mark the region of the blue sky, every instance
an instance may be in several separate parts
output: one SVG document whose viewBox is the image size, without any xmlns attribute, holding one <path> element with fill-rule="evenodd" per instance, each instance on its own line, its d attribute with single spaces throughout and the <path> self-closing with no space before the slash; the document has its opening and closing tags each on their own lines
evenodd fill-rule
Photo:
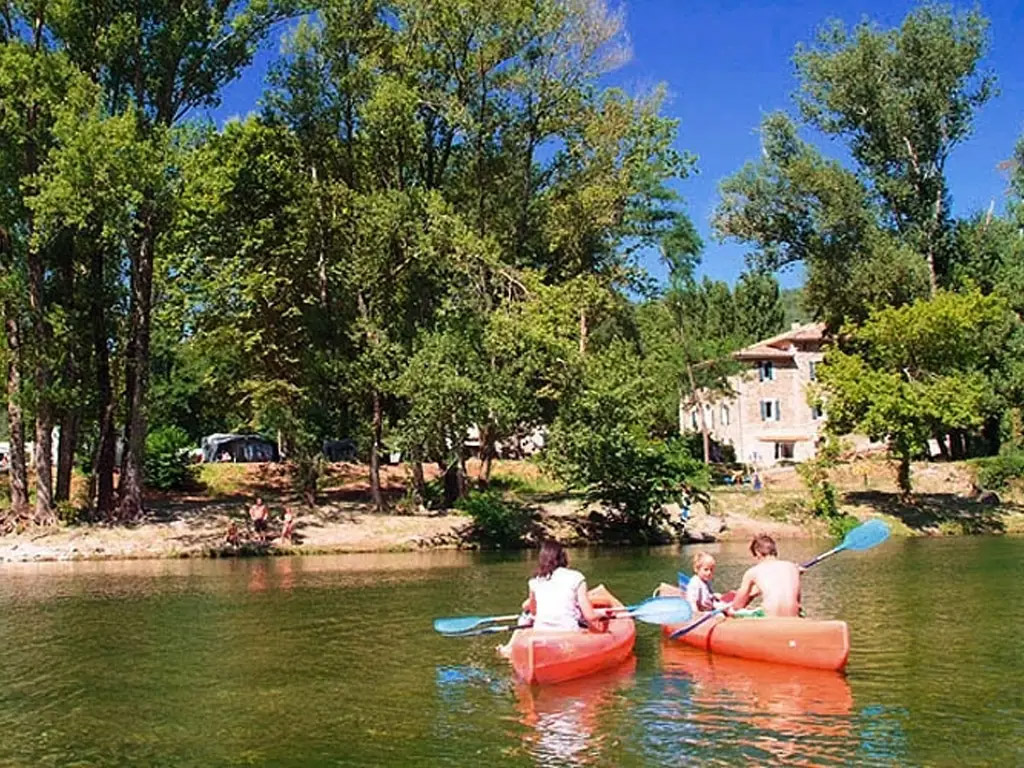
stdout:
<svg viewBox="0 0 1024 768">
<path fill-rule="evenodd" d="M 778 108 L 794 112 L 791 94 L 796 87 L 791 58 L 798 42 L 812 42 L 816 29 L 829 18 L 839 18 L 851 26 L 866 16 L 884 27 L 896 26 L 918 3 L 878 0 L 815 2 L 808 0 L 751 1 L 737 0 L 629 0 L 623 3 L 633 53 L 630 62 L 608 76 L 608 82 L 640 93 L 663 81 L 671 94 L 663 112 L 680 120 L 678 148 L 697 154 L 699 173 L 677 185 L 706 244 L 700 273 L 732 282 L 744 268 L 744 246 L 714 241 L 709 221 L 716 205 L 718 183 L 760 152 L 756 129 L 763 115 Z M 955 213 L 961 215 L 986 209 L 994 198 L 998 211 L 1004 205 L 1007 178 L 996 166 L 1010 156 L 1015 142 L 1024 132 L 1024 1 L 983 2 L 980 9 L 990 20 L 990 51 L 983 64 L 997 73 L 999 94 L 983 108 L 976 119 L 974 135 L 955 150 L 947 166 Z M 217 121 L 252 110 L 262 90 L 267 64 L 278 46 L 279 31 L 243 78 L 225 88 L 223 104 L 210 114 Z M 801 283 L 799 269 L 778 276 L 785 287 Z M 655 258 L 644 263 L 659 278 L 665 274 Z"/>
</svg>

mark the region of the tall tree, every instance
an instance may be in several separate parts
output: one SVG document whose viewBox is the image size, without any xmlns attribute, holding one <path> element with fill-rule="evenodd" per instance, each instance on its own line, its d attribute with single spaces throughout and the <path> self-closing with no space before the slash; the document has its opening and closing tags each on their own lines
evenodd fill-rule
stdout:
<svg viewBox="0 0 1024 768">
<path fill-rule="evenodd" d="M 949 191 L 944 170 L 952 149 L 971 134 L 974 112 L 994 94 L 994 75 L 978 68 L 987 48 L 987 21 L 977 9 L 958 14 L 943 6 L 925 5 L 911 12 L 898 29 L 882 30 L 864 21 L 850 32 L 839 22 L 833 22 L 820 31 L 814 46 L 798 47 L 795 59 L 801 82 L 797 100 L 806 121 L 828 134 L 846 138 L 851 154 L 883 204 L 885 225 L 892 227 L 926 259 L 932 294 L 945 274 L 943 239 L 948 233 L 950 218 Z"/>
<path fill-rule="evenodd" d="M 139 111 L 139 140 L 155 140 L 193 108 L 216 103 L 222 86 L 237 76 L 253 57 L 255 45 L 273 24 L 291 12 L 291 2 L 262 2 L 237 5 L 216 0 L 147 0 L 99 5 L 89 2 L 71 2 L 57 6 L 49 21 L 55 35 L 79 66 L 103 86 L 112 113 L 131 107 Z M 136 212 L 135 235 L 130 247 L 130 313 L 126 360 L 126 447 L 120 483 L 120 515 L 124 520 L 137 516 L 142 509 L 143 457 L 146 433 L 146 406 L 149 377 L 153 267 L 158 238 L 166 223 L 168 188 L 161 182 L 148 189 Z M 119 32 L 112 38 L 104 33 L 111 28 Z"/>
</svg>

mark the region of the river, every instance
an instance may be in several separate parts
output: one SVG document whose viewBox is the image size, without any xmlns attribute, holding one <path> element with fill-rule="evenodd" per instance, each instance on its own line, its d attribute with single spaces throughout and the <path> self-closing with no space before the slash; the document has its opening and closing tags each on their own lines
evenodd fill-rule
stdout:
<svg viewBox="0 0 1024 768">
<path fill-rule="evenodd" d="M 845 676 L 732 660 L 663 643 L 655 626 L 639 624 L 635 654 L 620 670 L 550 688 L 520 686 L 493 650 L 496 636 L 452 640 L 435 635 L 430 622 L 436 616 L 516 612 L 533 562 L 531 553 L 495 554 L 436 553 L 263 559 L 9 564 L 0 568 L 0 766 L 57 765 L 501 766 L 832 765 L 1024 765 L 1024 539 L 977 537 L 891 540 L 871 551 L 841 553 L 805 574 L 805 605 L 811 616 L 844 618 L 850 625 L 853 649 Z M 571 563 L 630 603 L 640 601 L 689 562 L 693 547 L 570 551 Z M 741 543 L 706 546 L 719 558 L 716 588 L 734 586 L 750 559 Z M 782 554 L 802 561 L 830 547 L 827 541 L 786 541 Z"/>
</svg>

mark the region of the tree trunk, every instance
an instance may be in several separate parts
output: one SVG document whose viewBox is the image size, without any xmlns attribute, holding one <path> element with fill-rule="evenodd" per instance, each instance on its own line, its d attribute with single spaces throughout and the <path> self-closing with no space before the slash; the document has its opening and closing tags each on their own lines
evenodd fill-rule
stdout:
<svg viewBox="0 0 1024 768">
<path fill-rule="evenodd" d="M 114 492 L 113 475 L 116 457 L 115 450 L 113 389 L 110 374 L 109 351 L 105 314 L 104 287 L 104 254 L 100 248 L 95 248 L 91 260 L 91 328 L 96 379 L 98 438 L 93 464 L 93 476 L 95 480 L 95 507 L 97 519 L 110 520 L 113 514 Z M 93 501 L 92 491 L 89 500 Z"/>
<path fill-rule="evenodd" d="M 699 414 L 702 434 L 703 458 L 705 464 L 710 464 L 710 439 L 703 404 L 697 388 L 692 366 L 688 362 L 687 367 L 687 371 L 694 401 L 696 404 Z"/>
<path fill-rule="evenodd" d="M 52 441 L 53 419 L 50 388 L 51 384 L 48 348 L 50 344 L 49 326 L 43 305 L 43 271 L 42 256 L 37 252 L 30 252 L 28 268 L 29 274 L 29 300 L 33 318 L 36 352 L 34 366 L 34 381 L 37 399 L 35 429 L 34 462 L 36 477 L 36 493 L 34 519 L 38 525 L 53 525 L 56 521 L 53 505 L 53 464 Z"/>
<path fill-rule="evenodd" d="M 26 515 L 29 502 L 23 414 L 21 406 L 21 373 L 20 368 L 21 358 L 20 327 L 15 308 L 9 304 L 5 308 L 5 327 L 9 358 L 7 376 L 7 411 L 10 437 L 9 476 L 12 512 L 17 516 Z"/>
<path fill-rule="evenodd" d="M 480 481 L 483 486 L 487 486 L 490 480 L 493 464 L 493 459 L 496 455 L 495 442 L 495 429 L 490 424 L 481 431 L 481 445 L 480 445 L 482 464 L 480 477 Z"/>
<path fill-rule="evenodd" d="M 460 488 L 459 467 L 459 461 L 448 464 L 439 460 L 438 465 L 442 473 L 443 481 L 443 508 L 448 509 L 452 508 L 461 496 Z"/>
<path fill-rule="evenodd" d="M 966 458 L 966 454 L 964 436 L 964 431 L 960 429 L 954 429 L 949 432 L 950 450 L 950 458 L 953 460 L 961 460 Z"/>
<path fill-rule="evenodd" d="M 579 352 L 581 356 L 585 355 L 587 344 L 588 327 L 585 309 L 582 306 L 579 311 Z"/>
<path fill-rule="evenodd" d="M 153 224 L 154 212 L 145 209 L 139 219 L 144 222 L 135 253 L 131 297 L 131 354 L 127 362 L 126 378 L 130 381 L 128 392 L 124 470 L 120 482 L 120 495 L 119 516 L 122 521 L 136 520 L 143 512 L 144 460 L 146 425 L 146 401 L 148 386 L 150 323 L 155 232 Z"/>
<path fill-rule="evenodd" d="M 372 436 L 370 462 L 370 480 L 372 501 L 376 512 L 381 513 L 385 511 L 384 501 L 381 489 L 380 476 L 380 453 L 382 449 L 382 429 L 383 419 L 381 397 L 380 391 L 374 390 L 372 394 Z"/>
<path fill-rule="evenodd" d="M 678 389 L 678 433 L 680 437 L 684 436 L 686 431 L 685 420 L 685 407 L 686 401 L 684 398 L 684 392 L 681 385 Z"/>
<path fill-rule="evenodd" d="M 1000 416 L 989 416 L 983 425 L 982 434 L 985 444 L 984 449 L 988 455 L 998 455 L 1001 446 L 1000 423 Z"/>
<path fill-rule="evenodd" d="M 411 465 L 413 480 L 413 490 L 415 502 L 418 506 L 424 505 L 426 497 L 426 486 L 422 461 L 417 458 L 412 461 Z"/>
<path fill-rule="evenodd" d="M 55 495 L 55 502 L 70 501 L 70 493 L 75 451 L 77 442 L 79 421 L 79 415 L 73 411 L 67 411 L 61 420 Z"/>
</svg>

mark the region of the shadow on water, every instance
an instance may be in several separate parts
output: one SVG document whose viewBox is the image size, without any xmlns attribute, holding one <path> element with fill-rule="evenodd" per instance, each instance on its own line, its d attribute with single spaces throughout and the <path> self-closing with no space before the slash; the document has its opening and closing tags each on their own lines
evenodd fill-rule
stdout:
<svg viewBox="0 0 1024 768">
<path fill-rule="evenodd" d="M 861 491 L 846 493 L 848 503 L 870 506 L 883 513 L 899 519 L 910 528 L 919 531 L 953 525 L 953 532 L 968 534 L 998 534 L 1006 531 L 1003 515 L 1008 509 L 1017 512 L 1024 511 L 1024 506 L 1007 504 L 993 506 L 953 494 L 915 494 L 913 503 L 905 504 L 896 493 L 877 491 Z"/>
</svg>

